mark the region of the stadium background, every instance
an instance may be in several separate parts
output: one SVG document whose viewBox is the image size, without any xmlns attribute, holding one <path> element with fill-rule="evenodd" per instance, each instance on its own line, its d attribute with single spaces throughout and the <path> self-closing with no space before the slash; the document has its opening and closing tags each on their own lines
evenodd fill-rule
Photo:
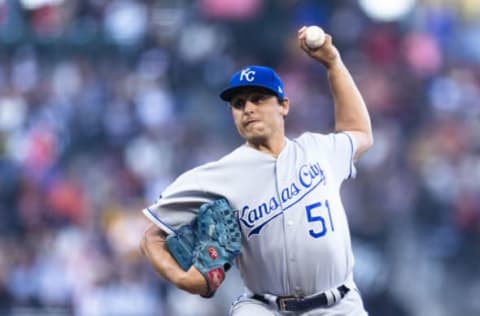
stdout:
<svg viewBox="0 0 480 316">
<path fill-rule="evenodd" d="M 263 64 L 275 67 L 284 79 L 293 109 L 287 121 L 287 133 L 293 137 L 306 128 L 325 132 L 332 128 L 333 113 L 324 70 L 306 57 L 296 45 L 296 30 L 303 25 L 318 24 L 331 33 L 367 102 L 374 126 L 375 146 L 358 165 L 359 179 L 345 185 L 342 192 L 350 219 L 356 263 L 357 281 L 371 315 L 410 316 L 480 315 L 480 237 L 480 0 L 327 1 L 263 0 L 134 1 L 130 0 L 0 0 L 0 314 L 13 316 L 40 315 L 180 315 L 225 315 L 231 302 L 243 289 L 237 272 L 230 273 L 224 286 L 211 301 L 187 295 L 161 281 L 138 253 L 138 242 L 147 222 L 140 213 L 178 173 L 221 156 L 241 143 L 234 129 L 228 108 L 217 95 L 233 71 L 247 64 Z"/>
</svg>

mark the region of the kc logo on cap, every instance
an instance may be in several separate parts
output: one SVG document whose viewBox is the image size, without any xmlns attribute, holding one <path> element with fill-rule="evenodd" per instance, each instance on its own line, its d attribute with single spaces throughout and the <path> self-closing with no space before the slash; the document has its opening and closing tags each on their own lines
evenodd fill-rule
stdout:
<svg viewBox="0 0 480 316">
<path fill-rule="evenodd" d="M 255 71 L 250 69 L 249 67 L 244 69 L 243 69 L 240 74 L 240 81 L 247 80 L 248 82 L 252 82 L 255 78 Z"/>
<path fill-rule="evenodd" d="M 267 89 L 277 96 L 280 100 L 284 100 L 284 95 L 283 82 L 273 69 L 263 66 L 248 66 L 237 72 L 231 77 L 229 85 L 220 95 L 221 99 L 225 101 L 230 102 L 233 96 L 247 87 L 257 87 Z"/>
</svg>

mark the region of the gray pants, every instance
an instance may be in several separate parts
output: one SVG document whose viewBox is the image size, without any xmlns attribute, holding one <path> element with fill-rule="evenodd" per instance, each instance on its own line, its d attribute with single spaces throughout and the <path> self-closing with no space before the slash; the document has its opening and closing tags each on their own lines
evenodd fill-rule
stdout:
<svg viewBox="0 0 480 316">
<path fill-rule="evenodd" d="M 249 316 L 253 315 L 258 316 L 368 316 L 368 313 L 365 311 L 361 297 L 357 289 L 351 289 L 340 302 L 326 308 L 320 308 L 301 313 L 289 312 L 280 312 L 276 307 L 271 304 L 267 304 L 255 299 L 250 298 L 246 295 L 242 296 L 232 304 L 230 311 L 230 316 Z"/>
</svg>

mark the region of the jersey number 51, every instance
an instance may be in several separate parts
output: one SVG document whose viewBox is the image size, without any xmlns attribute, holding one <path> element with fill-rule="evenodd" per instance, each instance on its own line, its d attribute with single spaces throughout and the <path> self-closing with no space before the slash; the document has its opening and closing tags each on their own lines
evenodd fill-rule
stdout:
<svg viewBox="0 0 480 316">
<path fill-rule="evenodd" d="M 327 199 L 323 203 L 319 202 L 307 205 L 306 208 L 307 220 L 311 223 L 316 223 L 316 229 L 310 229 L 309 234 L 314 238 L 319 238 L 324 236 L 328 231 L 325 215 L 329 216 L 328 217 L 329 227 L 332 232 L 334 231 L 334 227 L 331 215 L 330 207 Z M 326 214 L 324 213 L 326 209 Z"/>
</svg>

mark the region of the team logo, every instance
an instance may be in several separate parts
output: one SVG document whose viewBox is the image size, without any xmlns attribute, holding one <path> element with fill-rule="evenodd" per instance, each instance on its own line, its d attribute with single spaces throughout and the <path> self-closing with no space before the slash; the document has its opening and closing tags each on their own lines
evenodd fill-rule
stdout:
<svg viewBox="0 0 480 316">
<path fill-rule="evenodd" d="M 255 78 L 255 71 L 250 69 L 251 68 L 246 68 L 242 70 L 240 76 L 240 81 L 247 80 L 248 82 L 252 82 Z"/>
<path fill-rule="evenodd" d="M 216 260 L 218 256 L 218 254 L 215 248 L 213 247 L 208 247 L 208 253 L 210 257 L 214 260 Z"/>
<path fill-rule="evenodd" d="M 302 165 L 298 168 L 296 177 L 288 184 L 279 190 L 278 195 L 274 195 L 265 200 L 253 205 L 244 205 L 240 210 L 239 220 L 242 225 L 247 231 L 247 237 L 249 238 L 254 235 L 258 235 L 267 224 L 304 198 L 311 192 L 321 185 L 326 185 L 326 176 L 324 171 L 321 167 L 319 162 L 314 162 Z"/>
<path fill-rule="evenodd" d="M 208 278 L 210 282 L 209 282 L 213 290 L 216 290 L 224 280 L 224 271 L 222 270 L 223 269 L 219 267 L 217 268 L 207 272 Z"/>
</svg>

